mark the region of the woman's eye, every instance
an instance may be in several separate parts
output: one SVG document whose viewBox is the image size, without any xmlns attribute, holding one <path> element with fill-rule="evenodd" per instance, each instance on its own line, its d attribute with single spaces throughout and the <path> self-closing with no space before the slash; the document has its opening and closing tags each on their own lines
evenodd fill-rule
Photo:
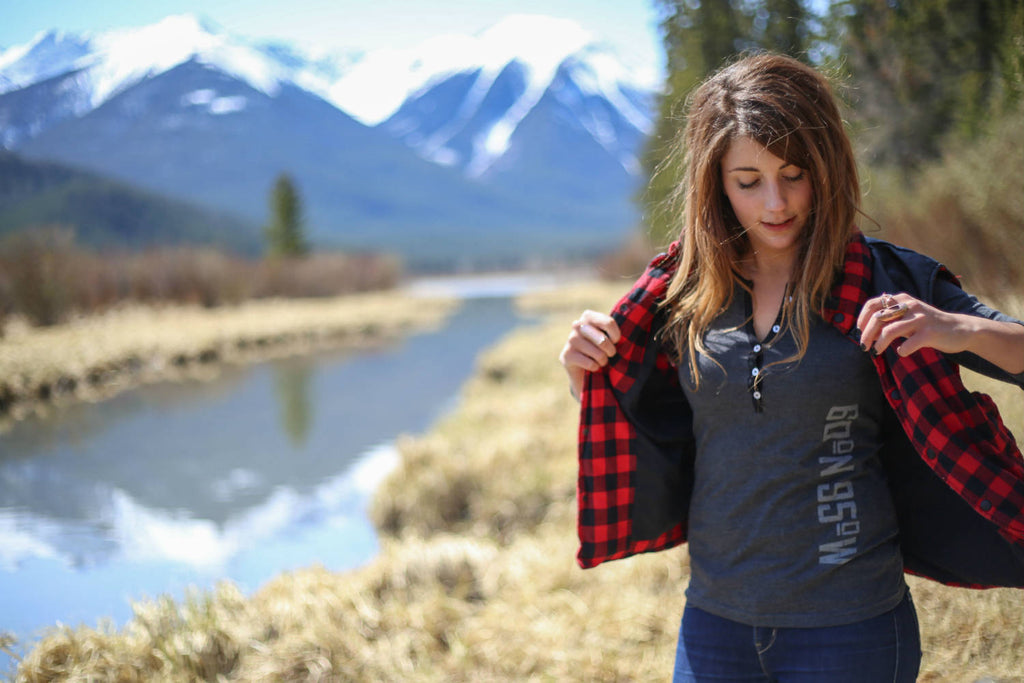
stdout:
<svg viewBox="0 0 1024 683">
<path fill-rule="evenodd" d="M 737 181 L 740 189 L 748 189 L 752 188 L 757 185 L 758 181 L 759 180 L 755 179 L 747 183 L 741 181 Z"/>
<path fill-rule="evenodd" d="M 794 176 L 783 176 L 786 181 L 793 182 L 797 182 L 803 179 L 805 175 L 804 171 L 801 172 Z"/>
</svg>

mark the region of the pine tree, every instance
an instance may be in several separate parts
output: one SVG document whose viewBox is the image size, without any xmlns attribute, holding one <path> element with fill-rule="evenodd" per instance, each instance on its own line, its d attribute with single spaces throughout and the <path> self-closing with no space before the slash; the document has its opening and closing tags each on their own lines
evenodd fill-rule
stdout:
<svg viewBox="0 0 1024 683">
<path fill-rule="evenodd" d="M 844 15 L 838 47 L 859 93 L 852 109 L 867 163 L 910 170 L 940 155 L 946 137 L 951 133 L 969 139 L 982 131 L 987 120 L 1019 99 L 1022 57 L 1020 31 L 1024 22 L 1024 4 L 1017 0 L 977 0 L 968 3 L 957 0 L 934 0 L 926 3 L 903 0 L 847 0 L 834 6 Z"/>
<path fill-rule="evenodd" d="M 269 255 L 273 257 L 300 257 L 308 253 L 308 247 L 303 232 L 303 222 L 301 200 L 294 183 L 287 174 L 280 174 L 275 182 L 270 197 L 270 222 L 264 230 Z"/>
</svg>

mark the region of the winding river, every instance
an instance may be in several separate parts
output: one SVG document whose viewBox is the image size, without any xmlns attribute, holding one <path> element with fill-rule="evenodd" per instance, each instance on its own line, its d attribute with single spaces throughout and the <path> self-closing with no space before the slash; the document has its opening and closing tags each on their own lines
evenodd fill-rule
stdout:
<svg viewBox="0 0 1024 683">
<path fill-rule="evenodd" d="M 336 571 L 358 566 L 374 556 L 378 543 L 365 511 L 373 490 L 398 460 L 393 442 L 400 433 L 420 433 L 452 406 L 479 353 L 523 320 L 516 316 L 510 295 L 516 287 L 491 285 L 459 290 L 465 302 L 440 330 L 410 336 L 399 343 L 369 351 L 323 353 L 222 370 L 214 380 L 147 385 L 98 404 L 81 404 L 63 408 L 48 418 L 25 420 L 0 437 L 0 630 L 16 635 L 21 651 L 46 627 L 57 624 L 96 626 L 105 617 L 120 626 L 131 616 L 130 601 L 167 594 L 179 600 L 191 585 L 206 589 L 227 578 L 248 593 L 280 572 L 319 563 Z M 12 665 L 0 652 L 0 675 Z"/>
</svg>

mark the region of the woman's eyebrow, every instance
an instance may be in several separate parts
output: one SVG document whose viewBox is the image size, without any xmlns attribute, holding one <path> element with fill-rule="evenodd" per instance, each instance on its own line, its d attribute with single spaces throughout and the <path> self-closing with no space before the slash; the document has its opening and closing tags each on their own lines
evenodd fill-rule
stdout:
<svg viewBox="0 0 1024 683">
<path fill-rule="evenodd" d="M 741 167 L 736 167 L 726 170 L 730 173 L 735 172 L 754 172 L 758 173 L 762 172 L 760 168 L 745 166 L 739 166 Z M 790 167 L 796 167 L 791 163 L 787 162 L 780 166 L 778 170 L 783 170 Z"/>
</svg>

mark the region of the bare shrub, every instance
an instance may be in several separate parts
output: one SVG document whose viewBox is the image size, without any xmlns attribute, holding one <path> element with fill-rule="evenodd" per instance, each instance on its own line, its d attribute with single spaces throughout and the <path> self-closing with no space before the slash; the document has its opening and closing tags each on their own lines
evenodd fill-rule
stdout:
<svg viewBox="0 0 1024 683">
<path fill-rule="evenodd" d="M 6 277 L 6 287 L 0 291 L 10 298 L 0 308 L 20 312 L 36 325 L 49 325 L 61 320 L 72 305 L 72 292 L 75 287 L 70 266 L 73 259 L 72 253 L 74 237 L 72 231 L 56 226 L 51 226 L 28 233 L 20 233 L 6 239 L 4 243 L 4 254 L 0 266 Z"/>
<path fill-rule="evenodd" d="M 341 253 L 320 253 L 301 258 L 277 258 L 262 262 L 255 269 L 250 296 L 255 298 L 270 297 L 325 297 L 339 294 L 393 288 L 401 277 L 401 267 L 399 261 L 393 257 L 374 254 L 353 255 Z"/>
<path fill-rule="evenodd" d="M 1020 132 L 1019 122 L 1024 115 L 1024 107 L 1020 107 L 1011 115 L 993 121 L 988 135 L 971 142 L 950 142 L 941 160 L 925 167 L 913 178 L 904 178 L 891 171 L 874 171 L 866 182 L 865 205 L 867 215 L 880 226 L 881 237 L 926 253 L 940 260 L 963 278 L 967 289 L 992 297 L 1000 297 L 1007 291 L 1018 291 L 1024 281 L 1024 249 L 1019 238 L 1024 232 L 1024 198 L 1018 177 L 1005 170 L 1024 166 L 1024 136 Z M 867 220 L 862 227 L 870 234 L 872 227 Z"/>
<path fill-rule="evenodd" d="M 4 315 L 20 313 L 35 325 L 51 325 L 67 318 L 72 313 L 99 313 L 122 302 L 191 304 L 209 307 L 236 304 L 248 299 L 277 297 L 290 298 L 325 297 L 393 288 L 402 277 L 401 263 L 394 257 L 376 254 L 319 253 L 302 258 L 252 260 L 206 248 L 162 248 L 139 253 L 109 251 L 98 253 L 75 247 L 73 231 L 56 227 L 25 230 L 0 243 L 0 335 Z"/>
</svg>

